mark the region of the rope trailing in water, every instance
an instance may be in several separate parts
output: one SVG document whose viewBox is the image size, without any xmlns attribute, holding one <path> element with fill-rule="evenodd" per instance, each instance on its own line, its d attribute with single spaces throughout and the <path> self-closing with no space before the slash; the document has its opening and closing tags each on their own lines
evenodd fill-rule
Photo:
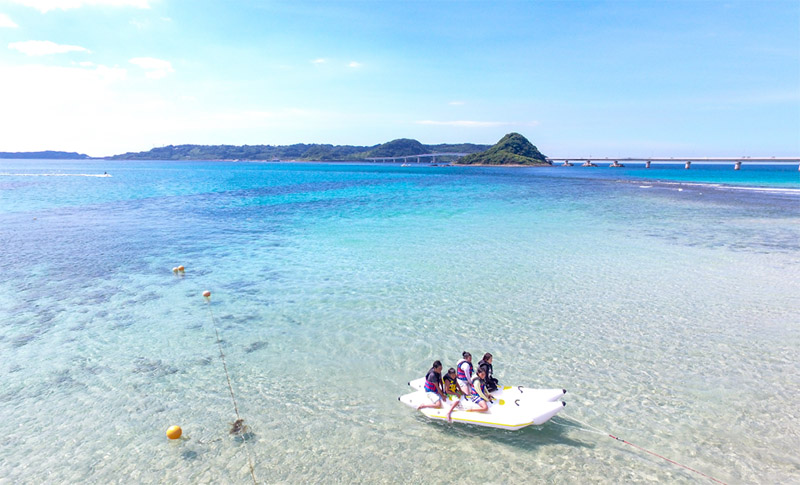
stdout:
<svg viewBox="0 0 800 485">
<path fill-rule="evenodd" d="M 239 435 L 245 446 L 251 476 L 255 485 L 258 485 L 254 471 L 254 464 L 247 444 L 247 440 L 244 434 L 246 428 L 243 424 L 243 420 L 240 416 L 233 388 L 231 382 L 228 370 L 216 321 L 210 303 L 210 296 L 204 295 L 212 324 L 214 328 L 218 347 L 226 378 L 235 413 L 237 418 L 234 424 L 231 432 Z"/>
<path fill-rule="evenodd" d="M 571 420 L 591 429 L 586 429 L 559 423 L 554 423 L 566 427 L 571 427 L 598 434 L 605 435 L 617 441 L 624 443 L 651 455 L 655 456 L 675 465 L 700 475 L 722 485 L 728 485 L 722 481 L 693 468 L 675 461 L 625 440 L 607 432 L 569 416 L 563 415 L 561 416 Z"/>
</svg>

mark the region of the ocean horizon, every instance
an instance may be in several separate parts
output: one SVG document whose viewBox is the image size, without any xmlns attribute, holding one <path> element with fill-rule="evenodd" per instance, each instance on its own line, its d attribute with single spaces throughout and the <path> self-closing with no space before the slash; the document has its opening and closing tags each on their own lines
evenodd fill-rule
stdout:
<svg viewBox="0 0 800 485">
<path fill-rule="evenodd" d="M 0 160 L 0 400 L 0 483 L 189 482 L 242 483 L 250 481 L 249 459 L 259 482 L 451 482 L 469 465 L 469 481 L 525 483 L 694 483 L 703 477 L 596 432 L 607 432 L 728 483 L 790 483 L 800 478 L 797 392 L 800 388 L 800 174 L 796 164 L 702 164 L 582 168 L 577 166 L 518 168 L 351 163 L 62 160 Z M 463 351 L 493 354 L 495 375 L 503 385 L 567 389 L 565 410 L 546 424 L 513 431 L 431 422 L 396 399 L 438 359 L 451 368 Z M 245 441 L 228 433 L 236 418 L 214 331 L 219 333 L 238 409 L 250 431 Z M 184 437 L 171 442 L 164 433 L 172 424 L 182 426 Z"/>
</svg>

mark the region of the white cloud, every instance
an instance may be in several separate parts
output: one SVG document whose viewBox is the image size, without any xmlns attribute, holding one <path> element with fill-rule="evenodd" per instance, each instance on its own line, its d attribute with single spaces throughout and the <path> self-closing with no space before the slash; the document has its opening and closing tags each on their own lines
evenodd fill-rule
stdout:
<svg viewBox="0 0 800 485">
<path fill-rule="evenodd" d="M 138 8 L 149 8 L 149 0 L 11 0 L 15 3 L 34 8 L 43 13 L 53 10 L 59 9 L 64 10 L 79 8 L 86 6 L 104 6 L 121 7 L 126 6 Z"/>
<path fill-rule="evenodd" d="M 139 57 L 137 58 L 132 58 L 129 62 L 138 66 L 145 70 L 146 77 L 153 79 L 160 79 L 165 77 L 170 73 L 174 72 L 171 63 L 168 61 L 160 59 L 147 57 Z"/>
<path fill-rule="evenodd" d="M 150 24 L 148 20 L 144 20 L 130 19 L 129 24 L 136 28 L 140 30 L 144 30 L 149 28 Z"/>
<path fill-rule="evenodd" d="M 73 52 L 91 52 L 87 49 L 79 46 L 57 44 L 50 41 L 22 41 L 7 44 L 9 49 L 16 50 L 24 54 L 31 56 L 40 56 L 54 54 Z"/>
<path fill-rule="evenodd" d="M 0 65 L 0 77 L 3 81 L 3 88 L 0 92 L 0 104 L 3 108 L 4 116 L 0 117 L 0 132 L 4 133 L 3 144 L 15 151 L 38 150 L 45 146 L 99 155 L 118 152 L 112 146 L 121 132 L 134 133 L 143 126 L 149 127 L 151 122 L 159 120 L 157 116 L 142 118 L 141 113 L 151 109 L 147 99 L 126 89 L 129 84 L 126 69 L 117 67 L 97 66 L 88 68 L 73 66 L 68 67 L 40 65 L 10 66 Z"/>
<path fill-rule="evenodd" d="M 303 135 L 315 136 L 337 123 L 345 123 L 353 116 L 351 112 L 341 113 L 266 104 L 242 109 L 222 103 L 210 102 L 203 90 L 176 96 L 173 90 L 160 91 L 160 83 L 150 83 L 138 76 L 129 75 L 130 70 L 139 71 L 138 67 L 79 66 L 74 64 L 68 67 L 40 65 L 13 66 L 0 64 L 0 106 L 3 114 L 0 118 L 0 151 L 36 151 L 46 149 L 73 151 L 99 156 L 150 149 L 156 146 L 185 143 L 220 144 L 294 143 L 309 140 Z"/>
<path fill-rule="evenodd" d="M 0 13 L 0 28 L 16 28 L 19 26 L 6 14 Z"/>
<path fill-rule="evenodd" d="M 358 68 L 362 66 L 363 64 L 360 63 L 355 61 L 351 61 L 348 65 L 348 67 L 353 68 Z"/>
<path fill-rule="evenodd" d="M 128 79 L 126 68 L 99 66 L 94 68 L 46 66 L 42 65 L 8 66 L 0 65 L 0 77 L 3 81 L 3 88 L 0 92 L 0 105 L 5 116 L 0 116 L 0 132 L 4 133 L 3 146 L 11 151 L 33 151 L 51 147 L 60 150 L 75 151 L 97 156 L 124 152 L 133 143 L 142 149 L 151 149 L 150 140 L 161 140 L 161 133 L 176 129 L 183 120 L 174 116 L 170 102 L 138 90 L 135 79 Z M 163 140 L 171 142 L 172 138 L 168 137 Z"/>
<path fill-rule="evenodd" d="M 318 58 L 311 61 L 314 64 L 323 64 L 327 62 L 327 60 L 323 58 Z"/>
</svg>

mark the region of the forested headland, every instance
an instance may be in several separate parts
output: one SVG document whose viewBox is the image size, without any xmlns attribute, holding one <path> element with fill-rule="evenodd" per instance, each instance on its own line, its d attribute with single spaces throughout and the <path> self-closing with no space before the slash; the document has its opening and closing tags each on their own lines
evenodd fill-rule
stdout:
<svg viewBox="0 0 800 485">
<path fill-rule="evenodd" d="M 412 139 L 398 139 L 383 144 L 368 146 L 317 144 L 269 145 L 172 145 L 156 148 L 142 152 L 131 152 L 113 156 L 107 158 L 118 160 L 226 160 L 257 161 L 284 160 L 311 161 L 357 161 L 375 157 L 398 157 L 447 152 L 474 153 L 486 150 L 490 146 L 467 143 L 426 145 Z"/>
</svg>

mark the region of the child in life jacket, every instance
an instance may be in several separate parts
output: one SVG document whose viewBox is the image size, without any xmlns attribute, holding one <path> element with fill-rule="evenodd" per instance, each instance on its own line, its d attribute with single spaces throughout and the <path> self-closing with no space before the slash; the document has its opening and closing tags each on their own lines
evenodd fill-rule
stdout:
<svg viewBox="0 0 800 485">
<path fill-rule="evenodd" d="M 416 408 L 419 410 L 427 408 L 441 408 L 443 399 L 446 399 L 442 387 L 442 383 L 441 374 L 442 366 L 441 362 L 438 360 L 433 363 L 431 368 L 427 373 L 424 386 L 425 395 L 431 403 L 425 404 L 421 404 Z"/>
<path fill-rule="evenodd" d="M 463 394 L 468 396 L 471 392 L 470 385 L 473 375 L 472 357 L 470 353 L 465 350 L 462 354 L 462 359 L 456 364 L 457 376 L 457 384 Z"/>
<path fill-rule="evenodd" d="M 482 360 L 478 364 L 478 369 L 483 369 L 486 374 L 485 381 L 486 388 L 488 392 L 492 392 L 497 390 L 499 386 L 498 380 L 493 377 L 493 364 L 492 366 L 493 357 L 491 353 L 485 353 Z"/>
<path fill-rule="evenodd" d="M 467 409 L 468 412 L 484 412 L 488 411 L 488 402 L 494 402 L 486 390 L 485 383 L 486 372 L 482 369 L 478 369 L 471 382 L 472 393 L 469 399 L 480 407 Z"/>
<path fill-rule="evenodd" d="M 459 397 L 463 395 L 457 383 L 457 374 L 455 368 L 450 368 L 446 374 L 442 378 L 444 390 L 446 395 Z"/>
</svg>

